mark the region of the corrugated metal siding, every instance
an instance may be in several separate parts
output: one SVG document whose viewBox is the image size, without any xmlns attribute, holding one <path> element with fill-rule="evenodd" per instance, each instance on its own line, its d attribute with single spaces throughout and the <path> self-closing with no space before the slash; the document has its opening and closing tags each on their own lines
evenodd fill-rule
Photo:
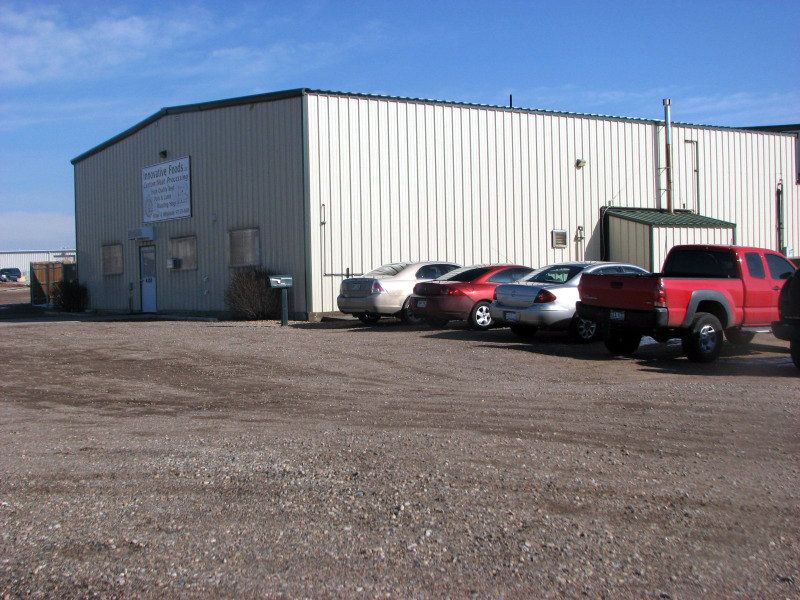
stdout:
<svg viewBox="0 0 800 600">
<path fill-rule="evenodd" d="M 658 124 L 592 117 L 532 114 L 518 111 L 312 93 L 307 98 L 311 258 L 313 283 L 313 311 L 334 311 L 338 288 L 346 269 L 357 274 L 389 261 L 427 259 L 468 263 L 512 261 L 536 267 L 561 260 L 600 257 L 599 209 L 604 205 L 665 208 L 663 130 Z M 800 214 L 798 186 L 794 184 L 794 138 L 767 133 L 675 126 L 673 149 L 675 207 L 689 207 L 711 217 L 737 222 L 740 243 L 776 248 L 775 194 L 778 182 L 783 179 L 787 245 L 800 249 Z M 550 230 L 566 229 L 571 242 L 566 250 L 550 248 Z M 575 241 L 577 226 L 585 228 L 585 242 Z M 588 161 L 582 170 L 575 167 L 577 158 Z"/>
<path fill-rule="evenodd" d="M 654 267 L 651 245 L 651 227 L 648 225 L 610 216 L 608 228 L 610 260 L 635 264 L 652 271 Z"/>
<path fill-rule="evenodd" d="M 652 249 L 653 253 L 653 271 L 659 271 L 662 267 L 667 254 L 673 246 L 683 244 L 730 244 L 734 242 L 734 230 L 727 228 L 712 229 L 708 228 L 661 228 L 655 227 L 653 231 Z"/>
<path fill-rule="evenodd" d="M 64 261 L 75 260 L 75 250 L 45 250 L 40 251 L 0 252 L 0 268 L 15 267 L 20 269 L 24 275 L 28 276 L 31 262 L 43 262 Z"/>
<path fill-rule="evenodd" d="M 295 286 L 292 292 L 292 310 L 305 312 L 305 261 L 302 100 L 297 98 L 167 116 L 75 165 L 77 244 L 81 280 L 89 286 L 92 308 L 128 310 L 129 284 L 134 288 L 133 309 L 139 309 L 138 247 L 144 243 L 127 240 L 128 229 L 142 226 L 141 167 L 185 156 L 191 156 L 192 218 L 155 223 L 157 264 L 157 302 L 159 311 L 224 311 L 224 294 L 231 272 L 228 266 L 228 231 L 235 228 L 260 227 L 261 263 L 270 270 L 295 276 Z M 166 267 L 170 237 L 197 236 L 197 271 L 170 271 Z M 125 272 L 123 276 L 102 277 L 100 255 L 101 244 L 123 243 Z M 159 159 L 159 150 L 167 149 L 168 159 Z"/>
</svg>

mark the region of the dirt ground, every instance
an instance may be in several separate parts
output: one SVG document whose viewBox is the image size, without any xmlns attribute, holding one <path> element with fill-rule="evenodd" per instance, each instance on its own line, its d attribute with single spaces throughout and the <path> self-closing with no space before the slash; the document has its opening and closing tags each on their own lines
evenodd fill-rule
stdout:
<svg viewBox="0 0 800 600">
<path fill-rule="evenodd" d="M 523 343 L 503 328 L 480 334 L 459 328 L 436 331 L 383 323 L 371 329 L 350 321 L 290 325 L 207 322 L 111 322 L 33 317 L 0 321 L 0 597 L 250 597 L 537 598 L 541 597 L 732 598 L 798 598 L 800 592 L 800 380 L 783 343 L 763 333 L 748 352 L 727 349 L 718 364 L 702 366 L 687 363 L 677 346 L 646 346 L 632 359 L 610 359 L 601 345 L 577 346 L 554 334 Z"/>
</svg>

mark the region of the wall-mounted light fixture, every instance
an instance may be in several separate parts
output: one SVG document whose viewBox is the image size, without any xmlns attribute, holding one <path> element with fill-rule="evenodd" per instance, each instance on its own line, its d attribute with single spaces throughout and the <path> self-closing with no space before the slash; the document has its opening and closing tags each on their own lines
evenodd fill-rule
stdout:
<svg viewBox="0 0 800 600">
<path fill-rule="evenodd" d="M 164 150 L 159 151 L 159 156 L 163 159 L 165 159 L 167 157 L 168 153 L 166 149 L 162 149 Z"/>
<path fill-rule="evenodd" d="M 576 160 L 575 165 L 576 168 L 579 169 L 583 168 L 587 163 L 587 161 L 583 159 L 580 158 Z"/>
</svg>

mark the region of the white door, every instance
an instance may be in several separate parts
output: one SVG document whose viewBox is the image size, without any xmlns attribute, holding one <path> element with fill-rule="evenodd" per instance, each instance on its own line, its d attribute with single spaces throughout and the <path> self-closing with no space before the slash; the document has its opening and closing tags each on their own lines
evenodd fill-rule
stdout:
<svg viewBox="0 0 800 600">
<path fill-rule="evenodd" d="M 155 246 L 151 245 L 140 247 L 140 271 L 141 293 L 141 312 L 148 313 L 155 313 L 157 309 L 156 304 L 156 263 Z"/>
</svg>

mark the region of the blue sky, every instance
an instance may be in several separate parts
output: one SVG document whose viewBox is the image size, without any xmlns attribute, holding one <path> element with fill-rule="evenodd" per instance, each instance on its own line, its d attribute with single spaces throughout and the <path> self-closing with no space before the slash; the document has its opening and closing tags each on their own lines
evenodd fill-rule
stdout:
<svg viewBox="0 0 800 600">
<path fill-rule="evenodd" d="M 0 1 L 0 250 L 73 246 L 74 240 L 72 167 L 68 160 L 166 106 L 300 87 L 309 87 L 506 105 L 511 92 L 516 106 L 595 113 L 660 118 L 662 97 L 672 97 L 674 120 L 724 125 L 800 123 L 800 1 L 587 2 L 303 2 L 22 2 Z"/>
</svg>

